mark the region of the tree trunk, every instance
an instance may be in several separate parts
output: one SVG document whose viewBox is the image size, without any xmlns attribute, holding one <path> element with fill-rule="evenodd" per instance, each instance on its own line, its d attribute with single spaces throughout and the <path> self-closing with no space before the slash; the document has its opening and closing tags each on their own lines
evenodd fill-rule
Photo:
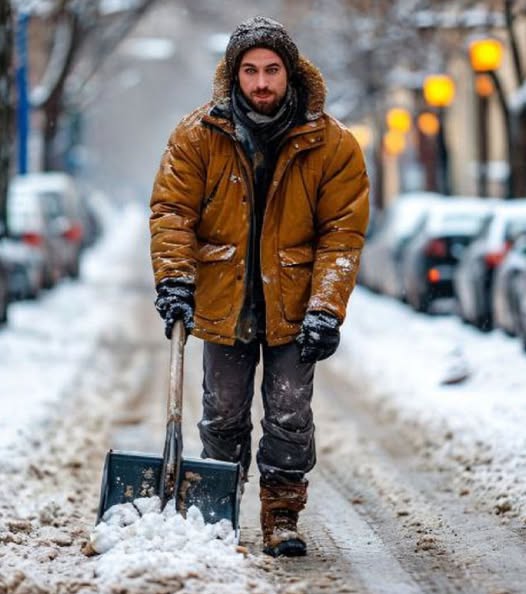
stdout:
<svg viewBox="0 0 526 594">
<path fill-rule="evenodd" d="M 64 90 L 67 79 L 73 67 L 77 52 L 82 42 L 82 33 L 81 24 L 78 17 L 75 13 L 64 13 L 64 18 L 68 18 L 68 24 L 71 29 L 71 40 L 60 72 L 57 77 L 55 85 L 42 107 L 44 115 L 42 167 L 44 171 L 56 169 L 63 169 L 62 163 L 58 162 L 57 154 L 56 139 L 57 133 L 60 128 L 60 120 L 63 114 L 64 104 Z"/>
<path fill-rule="evenodd" d="M 12 118 L 11 93 L 12 67 L 13 29 L 10 4 L 8 0 L 3 0 L 0 4 L 0 226 L 5 229 L 6 217 L 6 199 L 9 174 L 9 168 L 11 144 Z"/>
</svg>

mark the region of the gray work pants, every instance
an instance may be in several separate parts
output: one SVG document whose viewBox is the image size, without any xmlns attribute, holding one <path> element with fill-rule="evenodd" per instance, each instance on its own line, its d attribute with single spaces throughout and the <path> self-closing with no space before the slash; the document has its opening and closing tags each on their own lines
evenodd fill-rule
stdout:
<svg viewBox="0 0 526 594">
<path fill-rule="evenodd" d="M 313 417 L 311 407 L 313 390 L 314 364 L 304 364 L 299 361 L 299 346 L 294 342 L 281 346 L 271 347 L 257 340 L 247 344 L 238 341 L 232 347 L 205 342 L 203 358 L 204 375 L 203 416 L 198 425 L 203 446 L 203 456 L 227 461 L 240 462 L 246 479 L 251 459 L 251 407 L 254 390 L 254 374 L 262 352 L 263 359 L 263 373 L 262 390 L 264 417 L 262 421 L 263 435 L 259 443 L 257 455 L 257 463 L 263 480 L 267 482 L 294 482 L 302 480 L 306 472 L 312 469 L 316 461 Z"/>
</svg>

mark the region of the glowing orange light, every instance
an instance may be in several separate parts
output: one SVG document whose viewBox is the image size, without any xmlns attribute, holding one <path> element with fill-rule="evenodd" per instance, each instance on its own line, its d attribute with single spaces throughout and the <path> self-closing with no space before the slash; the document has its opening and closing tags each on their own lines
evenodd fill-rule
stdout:
<svg viewBox="0 0 526 594">
<path fill-rule="evenodd" d="M 394 130 L 403 133 L 407 133 L 411 128 L 412 123 L 410 113 L 406 109 L 400 108 L 390 108 L 386 114 L 386 121 L 387 125 L 390 130 Z"/>
<path fill-rule="evenodd" d="M 452 102 L 455 95 L 455 85 L 452 79 L 446 75 L 429 75 L 424 81 L 423 89 L 424 97 L 428 104 L 437 107 L 448 107 Z"/>
<path fill-rule="evenodd" d="M 495 39 L 480 39 L 472 42 L 469 47 L 469 52 L 471 64 L 473 68 L 476 72 L 486 72 L 496 70 L 500 67 L 503 57 L 503 47 L 501 42 Z"/>
<path fill-rule="evenodd" d="M 441 280 L 441 276 L 439 270 L 433 268 L 429 270 L 428 269 L 427 277 L 428 275 L 428 280 L 432 283 L 436 283 L 440 281 Z"/>
<path fill-rule="evenodd" d="M 477 94 L 482 97 L 488 97 L 492 95 L 494 91 L 494 86 L 490 76 L 486 74 L 481 74 L 476 77 L 475 82 L 475 89 Z"/>
<path fill-rule="evenodd" d="M 367 149 L 370 145 L 372 141 L 372 132 L 370 126 L 363 124 L 353 124 L 349 126 L 349 129 L 356 139 L 358 143 L 363 150 Z"/>
<path fill-rule="evenodd" d="M 434 136 L 439 133 L 440 127 L 440 122 L 438 117 L 434 113 L 428 112 L 423 112 L 418 116 L 417 120 L 417 124 L 420 131 L 424 134 L 430 136 Z"/>
<path fill-rule="evenodd" d="M 406 144 L 405 136 L 400 131 L 390 130 L 384 134 L 383 141 L 383 145 L 385 150 L 389 155 L 396 156 L 400 154 L 405 150 Z"/>
</svg>

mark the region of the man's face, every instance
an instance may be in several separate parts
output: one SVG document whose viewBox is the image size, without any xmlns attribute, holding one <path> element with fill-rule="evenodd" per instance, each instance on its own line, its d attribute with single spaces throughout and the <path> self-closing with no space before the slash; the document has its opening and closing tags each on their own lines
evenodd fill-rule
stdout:
<svg viewBox="0 0 526 594">
<path fill-rule="evenodd" d="M 243 54 L 239 70 L 239 83 L 242 92 L 250 104 L 257 112 L 267 115 L 271 115 L 276 111 L 287 91 L 287 72 L 284 64 L 280 56 L 271 50 L 264 48 L 254 48 Z"/>
</svg>

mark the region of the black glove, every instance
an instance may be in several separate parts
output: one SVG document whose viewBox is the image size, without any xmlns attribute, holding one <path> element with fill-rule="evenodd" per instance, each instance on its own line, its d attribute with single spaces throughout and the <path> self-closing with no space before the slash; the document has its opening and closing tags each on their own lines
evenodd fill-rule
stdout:
<svg viewBox="0 0 526 594">
<path fill-rule="evenodd" d="M 155 306 L 165 324 L 165 334 L 168 339 L 171 339 L 172 330 L 174 325 L 177 320 L 182 320 L 187 334 L 191 333 L 194 327 L 194 285 L 182 282 L 175 279 L 165 279 L 156 286 L 157 295 Z"/>
<path fill-rule="evenodd" d="M 311 311 L 306 314 L 300 332 L 296 340 L 300 347 L 300 361 L 303 363 L 313 363 L 330 357 L 336 350 L 340 342 L 339 321 L 336 317 L 329 313 L 322 311 Z"/>
</svg>

